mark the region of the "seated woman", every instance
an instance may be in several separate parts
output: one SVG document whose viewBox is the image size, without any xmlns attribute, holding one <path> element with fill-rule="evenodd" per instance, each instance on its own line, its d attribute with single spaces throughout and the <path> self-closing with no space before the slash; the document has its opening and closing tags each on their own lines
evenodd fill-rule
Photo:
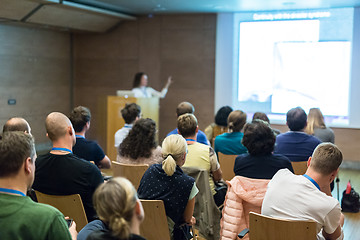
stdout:
<svg viewBox="0 0 360 240">
<path fill-rule="evenodd" d="M 311 108 L 308 115 L 307 122 L 307 126 L 305 130 L 306 134 L 313 135 L 319 139 L 323 142 L 329 142 L 334 143 L 335 139 L 335 136 L 333 130 L 327 127 L 325 124 L 324 118 L 322 113 L 319 108 Z"/>
<path fill-rule="evenodd" d="M 243 145 L 247 148 L 249 153 L 243 154 L 237 157 L 235 161 L 234 171 L 235 175 L 258 179 L 271 179 L 276 172 L 281 169 L 286 168 L 293 172 L 293 168 L 289 159 L 283 155 L 279 154 L 273 154 L 274 147 L 276 138 L 271 128 L 268 123 L 261 120 L 255 120 L 250 123 L 246 124 L 244 130 L 244 136 L 242 141 Z"/>
<path fill-rule="evenodd" d="M 120 145 L 118 151 L 117 161 L 121 163 L 128 164 L 146 164 L 151 165 L 157 163 L 161 163 L 162 159 L 161 152 L 161 148 L 155 143 L 156 126 L 155 122 L 151 119 L 148 118 L 144 119 L 139 119 L 134 125 L 127 136 Z"/>
<path fill-rule="evenodd" d="M 248 152 L 241 142 L 244 134 L 241 132 L 246 122 L 247 117 L 246 113 L 240 110 L 236 110 L 231 112 L 228 118 L 228 123 L 229 133 L 225 133 L 217 136 L 215 139 L 214 149 L 216 153 L 220 152 L 224 154 L 231 155 L 238 155 Z"/>
<path fill-rule="evenodd" d="M 204 131 L 208 140 L 212 145 L 213 143 L 213 139 L 217 136 L 223 133 L 228 132 L 227 119 L 229 115 L 233 110 L 230 106 L 222 106 L 217 112 L 215 116 L 215 122 L 206 127 Z"/>
<path fill-rule="evenodd" d="M 187 226 L 195 224 L 195 218 L 193 217 L 193 213 L 195 202 L 195 197 L 198 192 L 194 179 L 184 174 L 180 167 L 184 165 L 187 152 L 187 144 L 185 139 L 181 135 L 174 134 L 165 138 L 162 145 L 162 154 L 164 160 L 162 164 L 154 164 L 147 170 L 141 180 L 138 192 L 140 199 L 157 200 L 163 200 L 165 208 L 166 214 L 168 217 L 169 229 L 170 233 L 174 239 L 178 239 L 176 235 L 180 227 L 188 231 Z"/>
<path fill-rule="evenodd" d="M 259 119 L 264 121 L 268 123 L 269 125 L 270 123 L 270 121 L 268 117 L 265 113 L 261 112 L 255 112 L 252 119 L 253 120 Z M 272 128 L 275 135 L 276 136 L 282 133 L 281 132 L 281 131 L 277 129 Z"/>
<path fill-rule="evenodd" d="M 87 224 L 78 234 L 78 240 L 138 240 L 145 240 L 143 237 L 139 236 L 140 232 L 140 225 L 144 218 L 144 212 L 140 200 L 138 199 L 136 191 L 132 184 L 126 178 L 116 177 L 118 178 L 113 178 L 99 186 L 94 193 L 93 200 L 95 209 L 100 220 L 95 220 Z"/>
</svg>

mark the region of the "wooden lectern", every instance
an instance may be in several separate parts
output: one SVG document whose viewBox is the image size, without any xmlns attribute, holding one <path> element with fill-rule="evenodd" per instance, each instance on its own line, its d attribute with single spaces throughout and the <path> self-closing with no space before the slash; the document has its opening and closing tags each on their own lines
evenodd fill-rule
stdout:
<svg viewBox="0 0 360 240">
<path fill-rule="evenodd" d="M 153 119 L 156 123 L 157 128 L 159 128 L 159 98 L 140 98 L 130 97 L 108 96 L 106 100 L 106 152 L 108 156 L 112 161 L 116 161 L 117 154 L 117 150 L 114 145 L 114 136 L 117 130 L 123 127 L 125 123 L 121 115 L 121 109 L 124 108 L 127 103 L 135 103 L 139 105 L 141 109 L 142 118 L 149 118 Z"/>
</svg>

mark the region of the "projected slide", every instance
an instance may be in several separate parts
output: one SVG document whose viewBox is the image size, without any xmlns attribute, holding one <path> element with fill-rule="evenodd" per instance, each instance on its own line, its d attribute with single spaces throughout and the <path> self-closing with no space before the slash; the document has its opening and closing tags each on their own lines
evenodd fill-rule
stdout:
<svg viewBox="0 0 360 240">
<path fill-rule="evenodd" d="M 325 115 L 343 118 L 347 118 L 349 114 L 349 91 L 351 42 L 346 39 L 342 40 L 329 38 L 322 39 L 322 29 L 326 25 L 318 19 L 313 20 L 297 20 L 240 22 L 239 43 L 238 100 L 245 111 L 251 112 L 260 111 L 276 114 L 283 114 L 293 107 L 300 106 L 307 111 L 313 107 L 319 107 Z"/>
</svg>

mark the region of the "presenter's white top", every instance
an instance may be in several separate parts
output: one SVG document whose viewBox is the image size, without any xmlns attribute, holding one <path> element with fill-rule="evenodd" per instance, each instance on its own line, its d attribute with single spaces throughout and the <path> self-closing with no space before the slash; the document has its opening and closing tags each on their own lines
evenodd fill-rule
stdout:
<svg viewBox="0 0 360 240">
<path fill-rule="evenodd" d="M 333 233 L 340 224 L 341 209 L 339 203 L 335 198 L 328 196 L 322 192 L 308 179 L 302 175 L 295 175 L 287 169 L 281 169 L 276 173 L 268 184 L 268 188 L 263 201 L 261 213 L 267 216 L 292 220 L 312 220 L 317 222 L 318 239 L 323 239 L 321 232 L 322 228 L 329 234 Z M 341 237 L 337 239 L 342 239 Z"/>
<path fill-rule="evenodd" d="M 122 142 L 127 136 L 131 129 L 132 129 L 133 125 L 134 124 L 125 124 L 123 128 L 119 129 L 115 134 L 115 146 L 117 149 Z"/>
<path fill-rule="evenodd" d="M 168 90 L 167 88 L 163 88 L 161 92 L 157 91 L 150 87 L 146 87 L 142 86 L 142 87 L 133 88 L 132 91 L 134 93 L 134 97 L 139 98 L 146 98 L 155 97 L 164 98 L 166 95 Z"/>
</svg>

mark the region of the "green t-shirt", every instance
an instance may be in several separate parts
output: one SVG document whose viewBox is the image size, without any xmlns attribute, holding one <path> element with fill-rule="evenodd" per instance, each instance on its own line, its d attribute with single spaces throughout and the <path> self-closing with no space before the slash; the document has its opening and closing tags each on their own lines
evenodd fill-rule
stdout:
<svg viewBox="0 0 360 240">
<path fill-rule="evenodd" d="M 62 213 L 61 213 L 56 209 L 48 205 L 33 202 L 29 197 L 0 193 L 0 239 L 9 240 L 19 240 L 23 239 L 32 240 L 43 240 L 47 239 L 52 240 L 67 240 L 67 239 L 71 240 L 71 236 L 66 222 Z"/>
</svg>

